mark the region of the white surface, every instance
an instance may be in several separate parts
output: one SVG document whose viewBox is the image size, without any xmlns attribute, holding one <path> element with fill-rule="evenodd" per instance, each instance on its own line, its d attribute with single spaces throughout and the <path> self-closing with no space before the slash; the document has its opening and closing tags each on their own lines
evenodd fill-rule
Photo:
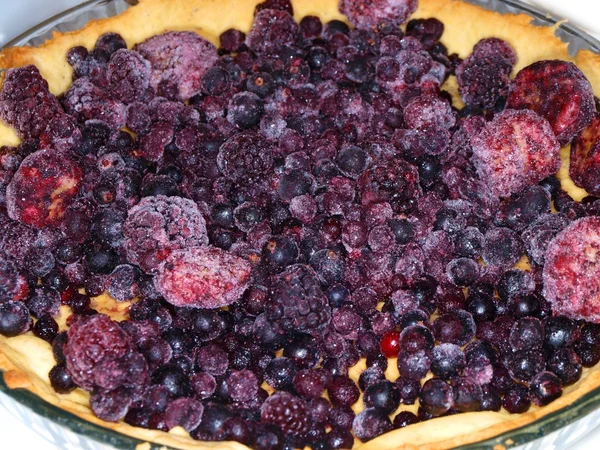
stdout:
<svg viewBox="0 0 600 450">
<path fill-rule="evenodd" d="M 60 12 L 83 2 L 82 0 L 0 0 L 0 46 L 42 21 Z M 600 38 L 600 4 L 593 0 L 532 0 L 528 2 L 553 13 L 554 17 L 561 18 L 568 17 L 572 23 L 577 25 Z M 0 447 L 10 449 L 15 448 L 45 450 L 62 450 L 51 444 L 10 414 L 0 403 L 0 430 L 1 442 Z M 580 450 L 596 450 L 600 441 L 600 429 L 596 429 L 581 440 L 570 446 L 570 448 Z"/>
</svg>

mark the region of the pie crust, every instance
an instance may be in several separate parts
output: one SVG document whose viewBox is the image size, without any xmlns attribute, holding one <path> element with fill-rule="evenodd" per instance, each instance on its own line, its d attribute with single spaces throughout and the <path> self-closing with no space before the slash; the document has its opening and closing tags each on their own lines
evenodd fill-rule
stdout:
<svg viewBox="0 0 600 450">
<path fill-rule="evenodd" d="M 193 30 L 217 44 L 220 33 L 232 27 L 247 32 L 251 27 L 255 5 L 262 0 L 140 0 L 139 4 L 115 17 L 91 22 L 80 30 L 67 33 L 55 33 L 51 40 L 36 48 L 25 47 L 9 48 L 0 53 L 0 70 L 32 64 L 37 66 L 56 96 L 69 89 L 72 79 L 72 70 L 64 57 L 71 46 L 82 45 L 90 49 L 101 34 L 111 31 L 122 35 L 129 47 L 165 30 Z M 419 0 L 419 9 L 411 18 L 436 17 L 445 24 L 442 42 L 452 51 L 465 58 L 479 40 L 486 37 L 498 37 L 510 42 L 518 56 L 515 72 L 537 60 L 558 59 L 573 61 L 586 75 L 592 84 L 596 95 L 600 97 L 600 55 L 584 50 L 572 58 L 567 51 L 567 45 L 558 38 L 553 27 L 539 27 L 531 24 L 532 18 L 527 15 L 503 15 L 457 0 Z M 202 442 L 194 440 L 179 426 L 168 433 L 134 427 L 123 422 L 113 423 L 104 422 L 93 415 L 89 407 L 89 393 L 78 389 L 67 395 L 57 394 L 50 386 L 47 373 L 55 365 L 50 345 L 29 333 L 13 338 L 0 337 L 0 369 L 9 388 L 25 388 L 50 403 L 83 419 L 140 440 L 182 449 L 243 449 L 248 447 L 235 442 Z M 510 415 L 506 412 L 474 412 L 438 418 L 390 432 L 364 444 L 356 439 L 355 446 L 365 450 L 418 449 L 444 449 L 485 440 L 524 426 L 570 405 L 579 398 L 600 386 L 600 364 L 591 369 L 584 369 L 582 377 L 577 383 L 565 389 L 562 397 L 545 407 L 532 406 L 527 413 Z M 337 8 L 338 0 L 292 0 L 297 21 L 306 15 L 317 15 L 324 21 L 335 19 L 344 20 Z M 116 302 L 104 295 L 93 300 L 92 306 L 118 320 L 126 316 L 127 304 Z M 568 147 L 561 150 L 563 165 L 558 175 L 565 190 L 578 201 L 586 195 L 584 190 L 576 187 L 568 175 Z M 0 145 L 18 145 L 19 139 L 12 129 L 0 123 Z M 459 101 L 455 78 L 451 77 L 444 87 Z M 390 360 L 387 378 L 394 379 L 398 375 L 395 362 Z M 354 379 L 366 366 L 362 359 L 350 372 Z M 61 330 L 65 328 L 64 320 L 69 314 L 68 307 L 64 306 L 59 319 Z M 357 410 L 362 409 L 362 399 L 354 405 Z M 148 444 L 140 444 L 139 448 L 149 448 Z M 505 447 L 501 443 L 493 449 Z"/>
</svg>

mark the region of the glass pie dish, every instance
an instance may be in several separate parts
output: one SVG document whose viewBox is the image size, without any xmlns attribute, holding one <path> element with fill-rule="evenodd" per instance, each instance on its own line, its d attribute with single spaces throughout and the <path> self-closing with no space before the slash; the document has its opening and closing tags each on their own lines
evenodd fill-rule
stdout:
<svg viewBox="0 0 600 450">
<path fill-rule="evenodd" d="M 600 389 L 595 389 L 582 396 L 570 405 L 516 430 L 512 430 L 488 440 L 468 445 L 463 448 L 507 448 L 530 443 L 527 448 L 546 448 L 551 444 L 562 447 L 568 445 L 568 441 L 590 429 L 600 420 L 598 412 L 587 416 L 598 407 L 600 402 Z M 62 448 L 103 448 L 92 441 L 98 441 L 119 448 L 133 448 L 143 442 L 90 423 L 43 401 L 30 392 L 22 390 L 10 390 L 2 383 L 0 388 L 21 405 L 28 407 L 52 421 L 40 426 L 53 430 L 51 434 L 56 438 L 56 445 Z M 118 14 L 135 2 L 122 0 L 108 1 L 96 0 L 82 5 L 45 22 L 9 43 L 8 46 L 30 45 L 35 47 L 50 38 L 53 31 L 68 31 L 78 29 L 89 21 Z M 532 8 L 513 1 L 483 0 L 469 2 L 503 13 L 525 13 L 533 17 L 536 25 L 556 26 L 559 22 Z M 571 56 L 583 48 L 600 54 L 600 43 L 576 29 L 566 24 L 560 24 L 557 29 L 558 36 L 568 43 Z M 41 423 L 36 416 L 29 413 L 23 413 L 30 423 Z M 54 422 L 71 430 L 60 442 L 62 429 L 55 426 Z M 559 433 L 550 435 L 553 431 L 561 429 Z M 19 411 L 28 411 L 19 406 Z M 544 437 L 542 441 L 535 440 Z"/>
</svg>

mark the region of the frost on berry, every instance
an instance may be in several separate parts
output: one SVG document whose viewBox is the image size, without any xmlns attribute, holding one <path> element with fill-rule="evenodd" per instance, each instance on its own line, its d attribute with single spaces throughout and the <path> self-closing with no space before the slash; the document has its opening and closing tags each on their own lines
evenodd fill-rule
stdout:
<svg viewBox="0 0 600 450">
<path fill-rule="evenodd" d="M 50 148 L 59 151 L 73 151 L 78 147 L 82 139 L 82 132 L 78 127 L 75 119 L 69 115 L 60 113 L 56 115 L 49 122 L 46 128 L 40 136 L 40 148 Z"/>
<path fill-rule="evenodd" d="M 217 163 L 220 171 L 227 177 L 234 181 L 246 183 L 262 179 L 271 169 L 273 165 L 273 151 L 272 147 L 269 143 L 254 132 L 244 132 L 235 135 L 228 139 L 220 148 L 217 157 Z"/>
<path fill-rule="evenodd" d="M 172 305 L 212 309 L 228 305 L 238 300 L 250 282 L 251 266 L 247 261 L 223 250 L 212 247 L 200 247 L 173 251 L 159 268 L 154 282 L 157 289 Z"/>
<path fill-rule="evenodd" d="M 545 214 L 540 217 L 534 222 L 529 225 L 522 233 L 521 237 L 527 254 L 531 261 L 541 266 L 544 265 L 546 252 L 548 246 L 554 237 L 561 231 L 568 226 L 569 221 L 564 214 L 557 213 L 555 214 Z"/>
<path fill-rule="evenodd" d="M 596 115 L 592 121 L 578 134 L 571 145 L 570 164 L 569 173 L 575 184 L 583 188 L 591 195 L 600 196 L 600 116 Z"/>
<path fill-rule="evenodd" d="M 548 122 L 533 111 L 525 110 L 505 110 L 485 126 L 480 133 L 471 138 L 471 143 L 473 151 L 472 160 L 481 181 L 487 185 L 492 193 L 498 197 L 506 197 L 521 190 L 530 185 L 539 183 L 543 179 L 557 172 L 561 164 L 559 153 L 560 147 Z"/>
<path fill-rule="evenodd" d="M 545 263 L 543 273 L 543 293 L 545 297 L 551 304 L 555 314 L 597 323 L 600 322 L 600 217 L 588 217 L 576 221 L 557 234 L 548 247 L 545 257 Z"/>
<path fill-rule="evenodd" d="M 108 64 L 106 75 L 108 86 L 111 91 L 113 97 L 127 104 L 137 101 L 143 101 L 149 89 L 151 72 L 150 63 L 143 57 L 138 52 L 124 49 L 120 49 L 113 54 Z"/>
<path fill-rule="evenodd" d="M 276 426 L 286 435 L 299 437 L 305 435 L 310 429 L 311 422 L 309 409 L 305 401 L 285 391 L 279 391 L 267 398 L 260 408 L 262 421 Z"/>
<path fill-rule="evenodd" d="M 509 44 L 497 38 L 486 38 L 476 44 L 471 55 L 466 58 L 456 69 L 456 74 L 459 87 L 459 92 L 466 105 L 470 107 L 485 109 L 494 107 L 498 100 L 507 96 L 510 84 L 510 76 L 516 60 L 516 54 Z"/>
<path fill-rule="evenodd" d="M 74 81 L 62 100 L 65 111 L 76 119 L 81 123 L 94 119 L 104 122 L 112 128 L 120 128 L 126 124 L 126 107 L 121 101 L 111 98 L 107 92 L 93 84 L 90 79 L 84 77 Z"/>
<path fill-rule="evenodd" d="M 195 203 L 191 200 L 179 197 L 170 197 L 160 195 L 145 197 L 135 206 L 129 210 L 127 218 L 123 226 L 124 243 L 128 261 L 138 265 L 145 271 L 152 271 L 175 250 L 206 246 L 208 242 L 205 220 Z"/>
<path fill-rule="evenodd" d="M 21 165 L 8 186 L 6 194 L 8 215 L 14 220 L 39 228 L 46 226 L 57 226 L 61 223 L 67 208 L 77 193 L 83 176 L 82 169 L 72 158 L 68 153 L 45 149 L 33 153 L 23 160 Z"/>
<path fill-rule="evenodd" d="M 187 100 L 200 91 L 202 76 L 217 61 L 217 53 L 215 47 L 209 42 L 194 32 L 165 32 L 165 33 L 152 37 L 134 47 L 151 65 L 151 72 L 150 85 L 157 95 L 176 100 Z"/>
<path fill-rule="evenodd" d="M 0 256 L 0 303 L 13 300 L 15 301 L 24 299 L 27 297 L 29 290 L 26 278 L 12 261 Z"/>
<path fill-rule="evenodd" d="M 446 77 L 447 69 L 443 64 L 432 59 L 431 55 L 424 50 L 421 43 L 417 39 L 410 37 L 405 37 L 401 42 L 401 50 L 394 55 L 380 58 L 376 66 L 376 80 L 378 85 L 391 94 L 396 101 L 404 104 L 413 97 L 425 93 L 436 93 Z"/>
<path fill-rule="evenodd" d="M 358 28 L 370 29 L 384 23 L 391 25 L 398 25 L 404 23 L 414 12 L 417 8 L 418 3 L 417 0 L 340 0 L 339 5 L 339 11 L 347 17 L 350 22 Z"/>
<path fill-rule="evenodd" d="M 50 121 L 58 114 L 63 113 L 59 102 L 48 89 L 48 83 L 44 80 L 35 66 L 29 65 L 24 67 L 9 69 L 6 73 L 0 96 L 0 119 L 10 126 L 16 129 L 17 133 L 23 138 L 38 138 L 45 129 Z"/>
<path fill-rule="evenodd" d="M 573 63 L 556 60 L 549 60 L 536 62 L 520 71 L 515 78 L 511 86 L 506 107 L 514 109 L 531 109 L 549 121 L 557 138 L 562 145 L 567 143 L 593 119 L 595 110 L 594 94 L 590 83 L 582 72 Z"/>
<path fill-rule="evenodd" d="M 123 384 L 128 374 L 128 357 L 134 350 L 134 345 L 127 334 L 121 328 L 117 322 L 111 320 L 108 316 L 101 314 L 83 317 L 74 322 L 68 330 L 68 340 L 63 349 L 66 360 L 66 366 L 75 383 L 80 387 L 89 391 L 98 388 L 111 390 Z"/>
<path fill-rule="evenodd" d="M 265 9 L 256 14 L 252 28 L 248 34 L 246 40 L 248 47 L 257 53 L 261 53 L 272 54 L 278 50 L 294 44 L 299 36 L 299 28 L 292 16 L 285 11 L 272 9 Z"/>
<path fill-rule="evenodd" d="M 145 133 L 139 137 L 140 146 L 139 151 L 140 155 L 146 159 L 154 162 L 159 161 L 163 156 L 166 146 L 173 140 L 174 130 L 171 124 L 162 121 L 154 124 L 146 135 Z"/>
<path fill-rule="evenodd" d="M 433 94 L 425 94 L 411 100 L 405 107 L 403 112 L 404 116 L 404 121 L 409 129 L 425 129 L 429 128 L 442 129 L 452 129 L 456 123 L 456 115 L 447 101 Z"/>
</svg>

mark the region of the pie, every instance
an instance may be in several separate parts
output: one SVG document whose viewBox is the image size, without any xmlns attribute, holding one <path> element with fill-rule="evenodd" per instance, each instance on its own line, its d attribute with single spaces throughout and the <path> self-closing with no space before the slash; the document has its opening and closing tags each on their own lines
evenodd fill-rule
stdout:
<svg viewBox="0 0 600 450">
<path fill-rule="evenodd" d="M 177 448 L 247 448 L 226 438 L 235 437 L 259 448 L 291 445 L 342 448 L 350 440 L 360 449 L 447 448 L 483 441 L 524 426 L 563 409 L 600 386 L 600 303 L 596 257 L 600 244 L 600 166 L 597 155 L 599 121 L 593 94 L 600 92 L 600 56 L 583 49 L 573 58 L 552 28 L 534 26 L 527 15 L 501 15 L 458 0 L 418 0 L 396 0 L 293 0 L 294 24 L 287 1 L 143 0 L 117 17 L 94 21 L 78 31 L 56 35 L 38 48 L 9 48 L 0 53 L 3 82 L 0 98 L 0 302 L 0 347 L 0 369 L 9 388 L 23 388 L 87 421 L 146 442 Z M 295 53 L 299 34 L 312 43 L 302 58 Z M 370 31 L 350 33 L 341 9 L 356 26 Z M 404 39 L 394 25 L 409 21 Z M 209 434 L 220 419 L 229 426 Z M 366 63 L 370 45 L 380 52 Z M 399 405 L 404 414 L 389 420 Z"/>
</svg>

